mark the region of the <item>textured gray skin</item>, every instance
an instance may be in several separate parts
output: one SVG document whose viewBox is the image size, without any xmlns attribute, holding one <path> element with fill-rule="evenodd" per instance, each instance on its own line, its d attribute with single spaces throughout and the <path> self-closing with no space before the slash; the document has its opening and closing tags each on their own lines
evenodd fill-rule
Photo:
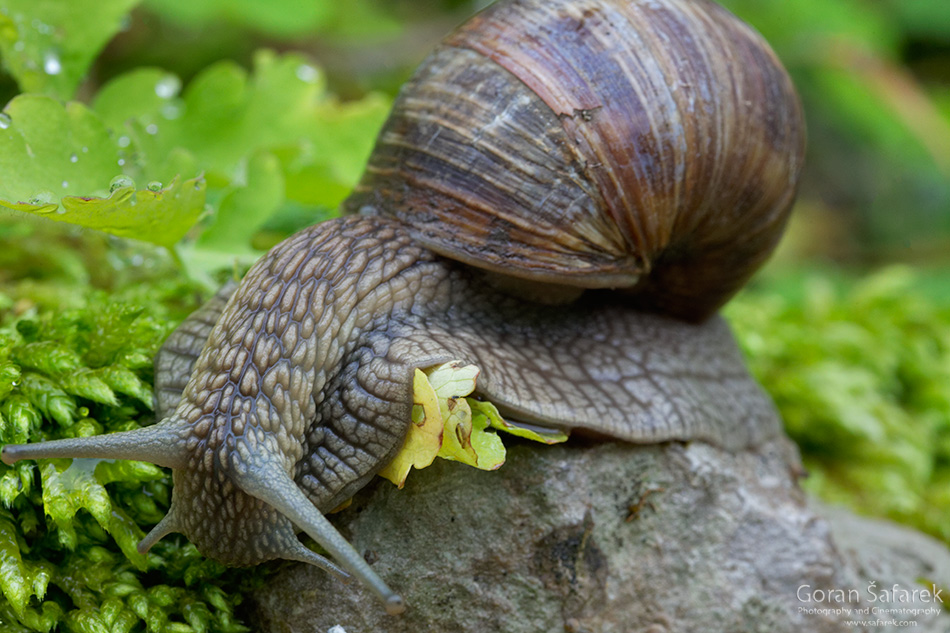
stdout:
<svg viewBox="0 0 950 633">
<path fill-rule="evenodd" d="M 692 325 L 596 301 L 587 306 L 537 306 L 497 293 L 468 271 L 414 244 L 399 224 L 379 218 L 352 217 L 307 228 L 277 248 L 248 274 L 212 331 L 172 419 L 188 422 L 188 474 L 176 473 L 176 498 L 188 498 L 183 530 L 205 553 L 243 565 L 266 559 L 272 551 L 254 541 L 268 538 L 263 506 L 249 513 L 241 492 L 228 484 L 227 471 L 240 456 L 235 444 L 273 447 L 306 496 L 323 512 L 333 508 L 359 490 L 399 449 L 410 419 L 412 370 L 459 358 L 482 367 L 478 390 L 514 419 L 588 431 L 635 442 L 700 439 L 731 449 L 753 446 L 777 435 L 779 426 L 773 407 L 747 372 L 722 320 Z M 187 368 L 198 324 L 211 322 L 204 309 L 169 338 L 156 362 L 159 385 L 180 384 L 165 372 Z M 167 388 L 163 407 L 172 404 L 174 391 Z"/>
</svg>

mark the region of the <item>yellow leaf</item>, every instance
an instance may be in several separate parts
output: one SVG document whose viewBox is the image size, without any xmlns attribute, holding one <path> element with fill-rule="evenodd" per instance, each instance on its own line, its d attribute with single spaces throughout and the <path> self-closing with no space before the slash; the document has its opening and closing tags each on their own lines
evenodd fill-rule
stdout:
<svg viewBox="0 0 950 633">
<path fill-rule="evenodd" d="M 439 403 L 444 419 L 444 429 L 442 446 L 438 454 L 441 458 L 462 462 L 478 468 L 478 456 L 473 446 L 471 437 L 473 431 L 471 410 L 465 398 L 458 397 L 456 398 L 440 398 Z"/>
<path fill-rule="evenodd" d="M 411 468 L 423 468 L 431 464 L 438 453 L 442 444 L 443 422 L 435 391 L 424 373 L 416 368 L 414 378 L 414 396 L 413 419 L 402 448 L 393 461 L 377 473 L 402 488 Z"/>
<path fill-rule="evenodd" d="M 429 379 L 439 398 L 439 404 L 444 420 L 443 444 L 438 457 L 458 461 L 483 470 L 495 470 L 505 462 L 505 449 L 499 437 L 492 431 L 488 431 L 488 421 L 482 415 L 479 420 L 473 419 L 471 400 L 464 397 L 474 392 L 479 371 L 477 366 L 454 361 L 435 368 L 428 372 Z"/>
</svg>

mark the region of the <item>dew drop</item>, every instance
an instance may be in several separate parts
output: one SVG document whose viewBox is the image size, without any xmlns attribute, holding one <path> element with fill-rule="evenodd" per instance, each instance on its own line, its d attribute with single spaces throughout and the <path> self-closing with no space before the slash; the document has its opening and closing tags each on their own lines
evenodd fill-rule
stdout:
<svg viewBox="0 0 950 633">
<path fill-rule="evenodd" d="M 8 114 L 4 112 L 0 112 L 0 129 L 8 129 L 12 124 L 12 119 Z"/>
<path fill-rule="evenodd" d="M 173 75 L 167 75 L 157 82 L 154 89 L 158 97 L 165 99 L 169 99 L 175 96 L 180 89 L 181 83 L 177 76 Z"/>
<path fill-rule="evenodd" d="M 164 118 L 168 120 L 173 120 L 178 118 L 181 114 L 181 108 L 177 104 L 173 103 L 166 103 L 161 109 L 161 113 Z"/>
<path fill-rule="evenodd" d="M 31 23 L 34 29 L 38 32 L 42 34 L 50 34 L 52 31 L 52 27 L 38 19 L 33 19 Z"/>
<path fill-rule="evenodd" d="M 117 164 L 120 166 L 124 166 L 126 162 L 125 159 L 121 158 L 120 157 L 117 161 Z"/>
<path fill-rule="evenodd" d="M 129 146 L 131 142 L 130 137 L 123 135 L 118 138 L 117 143 L 120 148 L 124 148 Z"/>
<path fill-rule="evenodd" d="M 110 183 L 110 193 L 114 192 L 120 188 L 129 187 L 135 187 L 135 183 L 133 179 L 125 175 L 120 175 L 113 178 Z"/>
<path fill-rule="evenodd" d="M 149 191 L 156 192 L 161 191 L 163 186 L 161 182 L 157 181 L 151 181 L 145 186 Z"/>
<path fill-rule="evenodd" d="M 45 73 L 49 75 L 58 75 L 62 70 L 62 65 L 59 57 L 54 51 L 49 51 L 44 55 L 43 68 Z"/>
<path fill-rule="evenodd" d="M 78 162 L 78 158 L 77 154 L 74 153 L 70 155 L 70 159 L 69 159 L 71 163 L 76 163 Z"/>
<path fill-rule="evenodd" d="M 158 126 L 155 124 L 148 124 L 145 129 L 148 134 L 153 135 L 157 134 L 158 130 Z"/>
<path fill-rule="evenodd" d="M 68 181 L 63 180 L 61 184 L 62 184 L 62 188 L 66 189 L 69 185 Z"/>
<path fill-rule="evenodd" d="M 81 149 L 81 152 L 84 153 L 88 153 L 89 149 L 87 146 L 83 146 Z"/>
<path fill-rule="evenodd" d="M 53 203 L 55 198 L 53 192 L 46 190 L 35 193 L 27 203 L 34 205 L 47 205 Z"/>
<path fill-rule="evenodd" d="M 301 64 L 296 69 L 295 74 L 299 80 L 310 83 L 315 82 L 319 76 L 319 71 L 313 66 L 306 64 Z"/>
</svg>

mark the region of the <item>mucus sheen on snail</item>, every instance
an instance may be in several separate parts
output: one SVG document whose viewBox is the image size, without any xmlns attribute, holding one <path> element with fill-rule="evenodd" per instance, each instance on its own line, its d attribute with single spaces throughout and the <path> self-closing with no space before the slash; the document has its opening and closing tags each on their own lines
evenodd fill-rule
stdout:
<svg viewBox="0 0 950 633">
<path fill-rule="evenodd" d="M 145 460 L 173 469 L 174 490 L 170 512 L 139 544 L 143 552 L 168 532 L 182 532 L 206 555 L 231 565 L 250 565 L 276 558 L 294 559 L 358 578 L 398 614 L 404 603 L 323 516 L 364 486 L 399 451 L 411 420 L 413 370 L 460 358 L 482 368 L 477 391 L 512 419 L 636 443 L 697 440 L 736 450 L 757 445 L 780 431 L 773 405 L 747 373 L 731 335 L 717 312 L 774 250 L 792 205 L 803 157 L 804 127 L 795 88 L 762 37 L 722 8 L 708 0 L 509 0 L 491 6 L 448 36 L 401 91 L 344 217 L 305 228 L 268 252 L 239 284 L 226 287 L 171 334 L 156 358 L 156 400 L 160 423 L 136 431 L 3 448 L 4 462 L 45 457 L 91 457 Z M 298 528 L 313 537 L 343 569 L 305 547 L 297 537 Z"/>
</svg>

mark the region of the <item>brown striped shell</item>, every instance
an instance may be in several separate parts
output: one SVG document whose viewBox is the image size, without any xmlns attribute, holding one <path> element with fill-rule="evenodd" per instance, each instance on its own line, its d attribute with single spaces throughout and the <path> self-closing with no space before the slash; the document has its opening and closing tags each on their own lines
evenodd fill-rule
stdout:
<svg viewBox="0 0 950 633">
<path fill-rule="evenodd" d="M 691 320 L 704 319 L 732 296 L 771 253 L 781 234 L 794 197 L 804 152 L 804 124 L 794 86 L 766 42 L 752 29 L 719 6 L 707 0 L 518 0 L 494 5 L 450 35 L 405 85 L 381 134 L 363 180 L 346 205 L 347 211 L 392 216 L 409 226 L 414 238 L 438 253 L 475 266 L 521 278 L 583 287 L 632 289 L 635 302 Z"/>
</svg>

